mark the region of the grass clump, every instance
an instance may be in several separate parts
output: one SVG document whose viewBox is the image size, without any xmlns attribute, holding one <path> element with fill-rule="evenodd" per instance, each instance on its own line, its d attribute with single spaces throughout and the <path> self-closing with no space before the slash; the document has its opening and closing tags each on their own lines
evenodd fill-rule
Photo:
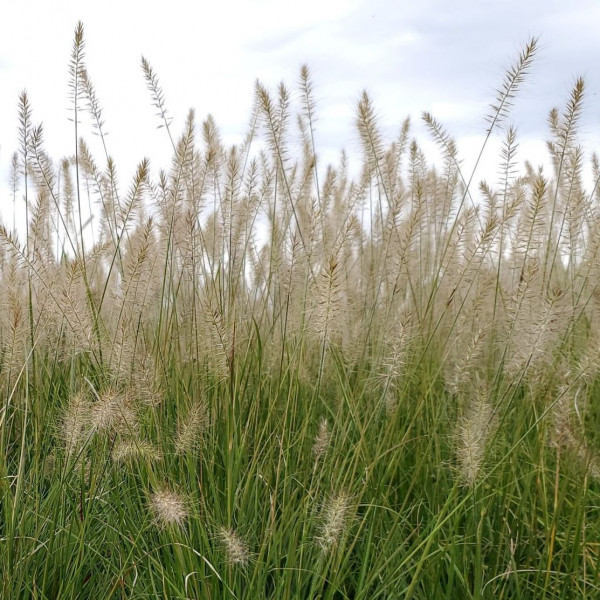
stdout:
<svg viewBox="0 0 600 600">
<path fill-rule="evenodd" d="M 258 82 L 250 128 L 242 145 L 225 148 L 211 116 L 198 124 L 193 109 L 177 136 L 157 72 L 142 58 L 143 75 L 174 155 L 170 167 L 155 174 L 148 159 L 141 160 L 127 192 L 121 188 L 104 131 L 101 103 L 85 65 L 83 25 L 77 25 L 69 70 L 75 142 L 72 155 L 54 163 L 44 150 L 43 131 L 24 91 L 19 100 L 19 147 L 13 159 L 13 190 L 21 190 L 28 218 L 23 242 L 15 226 L 0 225 L 0 277 L 5 291 L 0 310 L 0 598 L 166 598 L 379 599 L 388 598 L 598 598 L 599 556 L 599 327 L 600 169 L 597 157 L 591 158 L 595 186 L 590 194 L 583 184 L 584 153 L 576 138 L 586 85 L 579 78 L 564 109 L 549 112 L 551 173 L 518 164 L 518 137 L 507 118 L 538 49 L 532 39 L 506 74 L 490 109 L 479 161 L 492 135 L 503 136 L 497 187 L 462 171 L 457 143 L 432 114 L 422 117 L 444 154 L 441 166 L 431 167 L 406 121 L 391 144 L 380 133 L 374 102 L 365 91 L 358 100 L 356 121 L 362 148 L 362 169 L 353 179 L 344 153 L 338 165 L 322 168 L 315 145 L 316 104 L 308 67 L 300 69 L 298 108 L 284 83 L 273 92 Z M 86 112 L 101 140 L 102 156 L 95 158 L 82 135 Z"/>
</svg>

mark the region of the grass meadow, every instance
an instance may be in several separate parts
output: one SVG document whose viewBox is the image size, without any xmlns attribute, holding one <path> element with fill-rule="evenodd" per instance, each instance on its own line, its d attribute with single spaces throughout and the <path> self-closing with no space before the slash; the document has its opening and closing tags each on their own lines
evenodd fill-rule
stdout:
<svg viewBox="0 0 600 600">
<path fill-rule="evenodd" d="M 86 68 L 83 25 L 76 26 L 70 65 L 73 154 L 55 161 L 45 152 L 43 131 L 24 91 L 18 101 L 19 142 L 12 163 L 13 201 L 26 208 L 27 228 L 0 227 L 0 598 L 8 600 L 143 599 L 408 600 L 600 598 L 600 162 L 577 143 L 585 84 L 578 78 L 565 105 L 550 111 L 547 148 L 553 168 L 546 173 L 515 157 L 519 141 L 508 114 L 539 50 L 533 38 L 508 67 L 489 108 L 485 142 L 500 137 L 499 181 L 486 183 L 463 171 L 456 142 L 432 114 L 421 115 L 442 154 L 441 164 L 431 165 L 405 122 L 393 142 L 382 139 L 375 103 L 365 91 L 357 101 L 355 122 L 362 146 L 362 168 L 351 178 L 345 155 L 335 167 L 320 164 L 313 136 L 318 113 L 309 70 L 302 66 L 296 86 L 271 89 L 257 83 L 245 142 L 225 148 L 213 118 L 199 121 L 191 110 L 181 131 L 174 128 L 158 75 L 144 58 L 140 68 L 166 144 L 172 144 L 172 163 L 156 174 L 143 158 L 131 182 L 121 185 L 106 142 L 101 102 Z M 94 156 L 79 131 L 92 125 L 106 151 Z M 595 187 L 585 190 L 583 173 L 590 163 Z"/>
</svg>

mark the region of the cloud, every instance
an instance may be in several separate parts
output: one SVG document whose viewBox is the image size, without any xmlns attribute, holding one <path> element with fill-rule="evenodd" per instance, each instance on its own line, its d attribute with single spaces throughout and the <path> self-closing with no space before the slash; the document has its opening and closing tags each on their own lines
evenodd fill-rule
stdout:
<svg viewBox="0 0 600 600">
<path fill-rule="evenodd" d="M 428 134 L 420 122 L 421 111 L 430 110 L 459 142 L 482 135 L 486 127 L 484 117 L 501 84 L 506 68 L 513 64 L 525 41 L 533 35 L 541 35 L 539 56 L 515 101 L 514 110 L 507 121 L 516 125 L 524 145 L 533 139 L 542 142 L 548 136 L 547 115 L 552 106 L 564 107 L 577 74 L 586 76 L 587 93 L 581 127 L 584 142 L 598 143 L 600 80 L 596 67 L 600 49 L 595 25 L 600 21 L 600 5 L 591 0 L 568 5 L 558 0 L 479 0 L 396 2 L 388 0 L 306 0 L 302 3 L 283 3 L 278 0 L 233 1 L 205 4 L 197 11 L 186 0 L 171 0 L 166 10 L 152 12 L 142 0 L 95 2 L 50 3 L 34 0 L 6 5 L 0 25 L 0 186 L 5 185 L 11 151 L 16 147 L 17 116 L 16 102 L 22 87 L 29 89 L 35 122 L 44 121 L 48 150 L 55 159 L 72 152 L 72 126 L 68 120 L 68 64 L 75 22 L 81 18 L 86 28 L 88 69 L 97 90 L 111 135 L 108 142 L 125 180 L 143 154 L 149 154 L 155 166 L 168 165 L 170 146 L 163 130 L 159 130 L 138 63 L 144 52 L 161 79 L 176 134 L 182 126 L 189 106 L 195 106 L 199 123 L 209 112 L 213 113 L 227 141 L 238 140 L 245 131 L 256 77 L 272 88 L 282 79 L 294 90 L 300 65 L 306 62 L 311 67 L 320 117 L 317 134 L 322 156 L 337 156 L 341 147 L 360 153 L 354 127 L 355 104 L 363 88 L 368 89 L 378 113 L 380 126 L 386 139 L 393 139 L 407 114 L 412 117 L 414 135 L 428 144 Z M 466 141 L 463 155 L 471 153 L 477 144 Z"/>
</svg>

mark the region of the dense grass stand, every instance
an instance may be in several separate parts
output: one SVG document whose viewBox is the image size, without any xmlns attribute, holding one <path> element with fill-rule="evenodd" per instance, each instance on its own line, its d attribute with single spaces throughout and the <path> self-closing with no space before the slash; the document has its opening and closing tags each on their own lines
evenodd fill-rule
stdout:
<svg viewBox="0 0 600 600">
<path fill-rule="evenodd" d="M 302 66 L 296 95 L 282 83 L 274 92 L 257 82 L 249 131 L 242 145 L 225 148 L 211 116 L 199 124 L 192 109 L 178 136 L 159 79 L 148 60 L 142 59 L 143 74 L 173 156 L 171 165 L 158 172 L 143 158 L 127 191 L 119 183 L 96 92 L 85 66 L 84 29 L 77 25 L 70 66 L 74 154 L 54 162 L 48 155 L 26 91 L 19 98 L 19 147 L 13 158 L 13 202 L 25 204 L 27 223 L 0 226 L 0 388 L 0 597 L 4 599 L 246 598 L 350 600 L 492 598 L 597 598 L 600 555 L 599 483 L 600 219 L 599 162 L 592 156 L 593 190 L 584 190 L 585 153 L 576 139 L 585 83 L 579 78 L 564 109 L 549 112 L 551 174 L 520 163 L 516 129 L 508 123 L 509 110 L 537 52 L 537 40 L 530 41 L 504 78 L 489 112 L 480 159 L 492 137 L 501 136 L 500 181 L 493 185 L 462 171 L 457 144 L 432 114 L 422 116 L 443 154 L 442 165 L 429 165 L 406 120 L 392 143 L 383 141 L 372 100 L 365 91 L 358 101 L 356 123 L 362 146 L 362 167 L 353 178 L 345 153 L 336 167 L 320 164 L 315 143 L 316 106 L 309 70 Z M 91 125 L 97 135 L 95 156 L 81 134 Z"/>
</svg>

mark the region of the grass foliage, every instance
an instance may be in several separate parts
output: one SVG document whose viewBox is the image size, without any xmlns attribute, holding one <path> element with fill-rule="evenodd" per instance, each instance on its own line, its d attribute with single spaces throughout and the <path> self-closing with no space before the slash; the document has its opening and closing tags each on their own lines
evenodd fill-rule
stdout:
<svg viewBox="0 0 600 600">
<path fill-rule="evenodd" d="M 350 178 L 345 154 L 336 167 L 320 165 L 314 142 L 318 111 L 308 68 L 302 67 L 297 88 L 256 86 L 249 131 L 242 145 L 225 148 L 212 117 L 199 124 L 191 110 L 181 133 L 175 131 L 157 72 L 142 58 L 142 72 L 173 155 L 170 167 L 153 175 L 148 159 L 142 160 L 128 189 L 120 185 L 105 133 L 101 104 L 85 66 L 84 30 L 77 25 L 69 68 L 74 154 L 55 162 L 48 156 L 25 91 L 19 98 L 19 146 L 12 160 L 14 200 L 27 208 L 27 227 L 20 240 L 15 227 L 0 226 L 0 388 L 0 597 L 5 599 L 246 598 L 338 600 L 496 598 L 598 598 L 600 566 L 599 376 L 600 372 L 600 190 L 585 191 L 582 177 L 585 155 L 577 140 L 585 86 L 579 78 L 565 107 L 550 111 L 548 148 L 553 166 L 551 174 L 517 162 L 518 139 L 508 114 L 538 50 L 533 38 L 507 72 L 489 109 L 481 157 L 491 136 L 502 138 L 498 183 L 477 182 L 463 170 L 456 142 L 431 113 L 421 116 L 444 154 L 441 167 L 431 167 L 405 121 L 393 143 L 383 140 L 372 99 L 364 91 L 355 109 L 363 161 L 359 176 Z M 92 124 L 104 153 L 94 157 L 79 130 Z M 599 160 L 592 156 L 594 179 L 600 178 Z"/>
</svg>

